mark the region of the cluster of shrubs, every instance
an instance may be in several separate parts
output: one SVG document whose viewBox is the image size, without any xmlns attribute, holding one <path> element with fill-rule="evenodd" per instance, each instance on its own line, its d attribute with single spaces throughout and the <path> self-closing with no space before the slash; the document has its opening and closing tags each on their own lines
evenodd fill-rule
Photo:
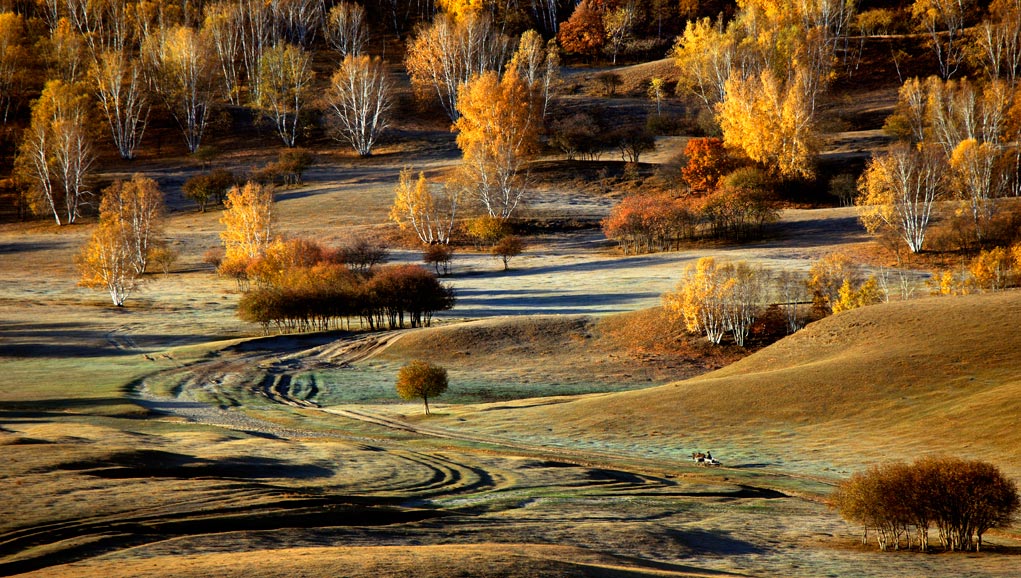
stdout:
<svg viewBox="0 0 1021 578">
<path fill-rule="evenodd" d="M 315 163 L 315 157 L 310 151 L 300 148 L 290 148 L 281 150 L 276 161 L 271 161 L 264 166 L 253 171 L 247 180 L 266 185 L 300 185 L 306 170 Z M 189 178 L 182 186 L 185 197 L 195 201 L 201 212 L 205 212 L 209 204 L 222 204 L 228 191 L 233 187 L 244 183 L 247 178 L 225 169 L 215 169 Z"/>
<path fill-rule="evenodd" d="M 991 528 L 1008 526 L 1020 503 L 1016 483 L 1004 476 L 996 466 L 979 461 L 950 457 L 927 457 L 910 464 L 898 462 L 872 467 L 842 482 L 832 497 L 831 503 L 847 521 L 863 525 L 862 543 L 867 543 L 869 531 L 874 531 L 879 549 L 911 547 L 912 541 L 922 551 L 928 550 L 928 529 L 935 526 L 944 549 L 961 551 L 981 548 L 983 534 Z"/>
<path fill-rule="evenodd" d="M 977 292 L 999 291 L 1007 288 L 1021 285 L 1021 243 L 1017 243 L 1008 248 L 999 247 L 983 250 L 964 267 L 957 269 L 946 269 L 935 271 L 929 282 L 931 293 L 938 295 L 965 294 Z"/>
<path fill-rule="evenodd" d="M 668 193 L 631 195 L 623 198 L 602 223 L 604 235 L 616 242 L 625 255 L 674 250 L 683 242 L 706 238 L 719 238 L 740 241 L 761 237 L 766 224 L 774 222 L 779 218 L 779 204 L 771 192 L 759 188 L 745 187 L 723 187 L 710 195 L 677 197 Z"/>
<path fill-rule="evenodd" d="M 403 328 L 406 322 L 412 327 L 429 326 L 435 312 L 452 309 L 455 301 L 453 290 L 439 282 L 435 274 L 417 264 L 385 265 L 386 249 L 361 239 L 341 249 L 330 249 L 306 238 L 275 242 L 259 257 L 247 260 L 234 259 L 220 263 L 220 272 L 234 276 L 245 291 L 240 300 L 238 313 L 241 320 L 261 324 L 266 332 L 272 327 L 281 332 L 327 330 L 350 326 L 353 319 L 370 329 Z"/>
</svg>

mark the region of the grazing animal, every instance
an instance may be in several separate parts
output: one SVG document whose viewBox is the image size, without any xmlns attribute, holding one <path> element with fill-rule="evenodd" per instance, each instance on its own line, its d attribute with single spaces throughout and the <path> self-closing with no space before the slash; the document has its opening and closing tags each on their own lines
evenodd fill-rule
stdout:
<svg viewBox="0 0 1021 578">
<path fill-rule="evenodd" d="M 707 458 L 707 454 L 700 452 L 692 452 L 692 460 L 698 463 L 704 463 Z"/>
</svg>

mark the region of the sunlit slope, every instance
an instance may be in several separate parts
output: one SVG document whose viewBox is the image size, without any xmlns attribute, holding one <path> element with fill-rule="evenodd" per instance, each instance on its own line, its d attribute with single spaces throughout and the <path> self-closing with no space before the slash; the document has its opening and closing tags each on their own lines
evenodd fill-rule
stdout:
<svg viewBox="0 0 1021 578">
<path fill-rule="evenodd" d="M 654 432 L 689 439 L 731 440 L 805 448 L 839 457 L 848 455 L 909 457 L 921 451 L 939 451 L 995 458 L 998 463 L 1021 463 L 1017 426 L 1021 421 L 1021 293 L 1016 292 L 948 298 L 930 298 L 874 306 L 829 317 L 729 367 L 682 382 L 644 390 L 578 399 L 572 403 L 517 411 L 516 422 L 555 424 L 561 433 L 640 438 Z"/>
</svg>

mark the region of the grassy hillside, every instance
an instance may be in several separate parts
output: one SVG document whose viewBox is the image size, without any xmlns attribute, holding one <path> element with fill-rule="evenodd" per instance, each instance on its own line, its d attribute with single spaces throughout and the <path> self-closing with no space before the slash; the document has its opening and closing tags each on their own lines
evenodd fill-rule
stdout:
<svg viewBox="0 0 1021 578">
<path fill-rule="evenodd" d="M 731 463 L 761 461 L 773 464 L 811 460 L 851 469 L 886 458 L 910 458 L 922 452 L 946 452 L 989 459 L 1018 476 L 1021 450 L 1016 441 L 1016 416 L 1021 414 L 1021 354 L 1015 338 L 1021 329 L 1021 292 L 999 294 L 927 299 L 873 306 L 827 318 L 780 342 L 721 370 L 666 386 L 611 395 L 585 397 L 574 402 L 479 416 L 490 427 L 501 429 L 516 424 L 550 425 L 557 436 L 603 440 L 633 440 L 659 435 L 695 449 L 720 448 L 717 453 L 728 452 Z"/>
</svg>

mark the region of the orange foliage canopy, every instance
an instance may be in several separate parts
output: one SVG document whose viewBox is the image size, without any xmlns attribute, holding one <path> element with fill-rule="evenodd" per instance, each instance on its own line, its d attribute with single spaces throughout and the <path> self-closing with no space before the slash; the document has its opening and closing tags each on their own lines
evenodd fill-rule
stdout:
<svg viewBox="0 0 1021 578">
<path fill-rule="evenodd" d="M 725 148 L 722 140 L 718 138 L 694 138 L 689 140 L 684 150 L 684 154 L 688 161 L 681 172 L 682 177 L 692 191 L 697 192 L 708 192 L 715 188 L 720 179 L 731 169 L 732 162 Z"/>
</svg>

